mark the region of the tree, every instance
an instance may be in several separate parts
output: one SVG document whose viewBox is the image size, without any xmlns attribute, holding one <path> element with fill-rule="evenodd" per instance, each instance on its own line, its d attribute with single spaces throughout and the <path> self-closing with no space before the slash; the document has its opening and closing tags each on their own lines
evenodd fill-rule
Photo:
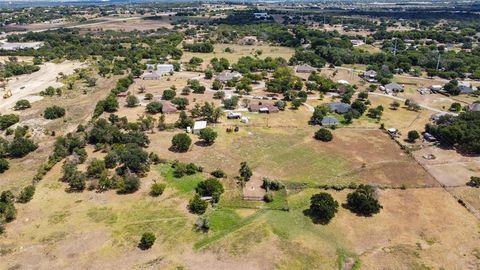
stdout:
<svg viewBox="0 0 480 270">
<path fill-rule="evenodd" d="M 154 96 L 153 95 L 152 93 L 146 93 L 145 96 L 145 100 L 152 100 Z"/>
<path fill-rule="evenodd" d="M 225 178 L 226 176 L 225 172 L 224 171 L 220 169 L 216 169 L 216 170 L 211 172 L 210 174 L 215 177 L 220 178 Z"/>
<path fill-rule="evenodd" d="M 172 150 L 178 152 L 187 152 L 190 147 L 192 141 L 190 137 L 185 133 L 181 133 L 174 135 L 172 139 Z"/>
<path fill-rule="evenodd" d="M 358 98 L 364 100 L 368 99 L 368 92 L 361 92 L 358 94 Z"/>
<path fill-rule="evenodd" d="M 399 102 L 395 100 L 396 101 L 393 101 L 390 105 L 391 109 L 396 110 L 400 107 L 400 103 Z"/>
<path fill-rule="evenodd" d="M 366 185 L 360 184 L 355 191 L 347 195 L 347 202 L 346 207 L 353 212 L 359 215 L 370 216 L 379 212 L 382 207 L 379 203 L 375 196 L 375 191 L 373 186 Z"/>
<path fill-rule="evenodd" d="M 117 111 L 117 110 L 119 106 L 117 99 L 115 95 L 111 94 L 105 100 L 102 105 L 103 105 L 103 110 L 107 112 L 113 112 Z"/>
<path fill-rule="evenodd" d="M 141 239 L 140 238 L 139 248 L 144 250 L 152 247 L 156 239 L 155 235 L 153 233 L 149 232 L 145 232 L 144 234 L 143 232 Z"/>
<path fill-rule="evenodd" d="M 176 95 L 176 91 L 172 89 L 166 89 L 162 94 L 162 99 L 167 100 L 172 100 Z"/>
<path fill-rule="evenodd" d="M 218 80 L 214 80 L 214 82 L 212 84 L 212 89 L 217 90 L 222 90 L 224 87 L 223 83 L 222 83 Z"/>
<path fill-rule="evenodd" d="M 85 174 L 77 171 L 74 174 L 72 179 L 70 179 L 69 184 L 69 191 L 72 192 L 81 192 L 85 189 L 86 185 L 86 178 Z"/>
<path fill-rule="evenodd" d="M 444 85 L 444 89 L 448 94 L 453 95 L 459 95 L 460 93 L 459 85 L 457 80 L 452 80 L 448 82 L 448 83 Z"/>
<path fill-rule="evenodd" d="M 315 132 L 314 138 L 318 140 L 325 141 L 323 142 L 328 142 L 332 140 L 333 138 L 333 136 L 329 129 L 324 128 L 320 128 L 317 132 Z"/>
<path fill-rule="evenodd" d="M 196 192 L 201 196 L 211 196 L 213 202 L 218 202 L 220 196 L 224 191 L 223 185 L 221 183 L 217 178 L 209 178 L 206 180 L 202 181 L 198 184 L 196 188 Z"/>
<path fill-rule="evenodd" d="M 5 115 L 0 115 L 0 130 L 4 130 L 13 125 L 19 122 L 19 116 L 14 114 L 3 114 Z"/>
<path fill-rule="evenodd" d="M 143 173 L 149 170 L 148 153 L 141 148 L 138 144 L 128 143 L 124 148 L 118 151 L 120 163 L 123 164 L 122 168 L 124 171 L 128 169 L 130 172 L 139 173 Z"/>
<path fill-rule="evenodd" d="M 328 193 L 322 192 L 312 196 L 310 200 L 310 207 L 308 211 L 309 216 L 313 219 L 315 223 L 326 224 L 333 218 L 338 211 L 338 207 L 339 205 L 337 201 L 333 199 L 333 197 Z"/>
<path fill-rule="evenodd" d="M 25 156 L 29 153 L 37 149 L 38 147 L 39 146 L 29 139 L 22 137 L 15 137 L 8 147 L 8 151 L 10 156 L 16 158 L 20 158 Z"/>
<path fill-rule="evenodd" d="M 241 178 L 246 182 L 250 180 L 251 176 L 253 175 L 252 171 L 249 166 L 248 166 L 246 162 L 241 162 L 240 165 L 239 173 Z"/>
<path fill-rule="evenodd" d="M 176 97 L 170 102 L 175 105 L 176 105 L 177 109 L 181 110 L 185 110 L 186 108 L 189 104 L 189 100 L 187 98 L 183 97 Z"/>
<path fill-rule="evenodd" d="M 3 173 L 9 169 L 9 163 L 6 159 L 2 158 L 0 158 L 0 173 Z"/>
<path fill-rule="evenodd" d="M 104 161 L 105 160 L 96 159 L 92 159 L 90 163 L 87 168 L 87 176 L 95 178 L 99 178 L 101 175 L 106 169 L 106 165 Z"/>
<path fill-rule="evenodd" d="M 200 215 L 204 213 L 205 213 L 206 210 L 208 206 L 208 203 L 205 201 L 201 199 L 201 197 L 197 194 L 195 194 L 193 198 L 189 201 L 188 208 L 190 212 L 196 214 Z"/>
<path fill-rule="evenodd" d="M 205 72 L 205 79 L 211 79 L 213 76 L 213 71 L 211 69 L 207 69 Z"/>
<path fill-rule="evenodd" d="M 162 103 L 157 101 L 153 101 L 153 102 L 148 103 L 146 107 L 146 111 L 151 114 L 161 113 L 162 111 L 163 105 Z"/>
<path fill-rule="evenodd" d="M 30 201 L 32 199 L 35 192 L 35 186 L 33 185 L 29 185 L 25 187 L 24 187 L 18 197 L 17 200 L 19 203 L 26 203 Z"/>
<path fill-rule="evenodd" d="M 193 127 L 194 123 L 193 119 L 187 116 L 186 112 L 185 111 L 181 111 L 179 117 L 180 118 L 176 121 L 175 126 L 178 128 L 182 128 L 184 129 L 188 127 Z"/>
<path fill-rule="evenodd" d="M 31 105 L 29 101 L 25 99 L 22 99 L 17 101 L 14 107 L 14 110 L 24 110 L 31 107 Z"/>
<path fill-rule="evenodd" d="M 477 177 L 473 176 L 469 179 L 471 180 L 465 185 L 478 188 L 480 187 L 480 177 Z"/>
<path fill-rule="evenodd" d="M 415 130 L 411 130 L 410 132 L 409 130 L 407 137 L 408 135 L 408 140 L 413 143 L 418 139 L 420 138 L 420 137 L 419 133 Z"/>
<path fill-rule="evenodd" d="M 128 95 L 126 99 L 127 105 L 129 107 L 136 107 L 139 103 L 139 99 L 134 95 Z"/>
<path fill-rule="evenodd" d="M 127 175 L 120 181 L 118 189 L 118 193 L 121 194 L 127 194 L 136 192 L 139 189 L 140 185 L 140 181 L 138 177 L 134 175 Z"/>
<path fill-rule="evenodd" d="M 162 183 L 158 183 L 156 182 L 152 184 L 150 192 L 150 195 L 154 197 L 158 197 L 158 196 L 162 195 L 165 189 L 166 185 Z"/>
<path fill-rule="evenodd" d="M 213 144 L 218 135 L 212 128 L 211 128 L 208 127 L 201 130 L 200 131 L 200 139 L 201 139 L 208 145 L 209 145 Z"/>
<path fill-rule="evenodd" d="M 449 109 L 450 111 L 455 112 L 460 112 L 462 108 L 461 104 L 457 102 L 453 102 L 455 103 L 452 103 Z"/>
<path fill-rule="evenodd" d="M 111 151 L 107 153 L 107 154 L 104 158 L 105 167 L 111 169 L 111 168 L 115 168 L 117 165 L 119 158 L 116 152 L 115 151 Z"/>
<path fill-rule="evenodd" d="M 292 109 L 297 110 L 302 104 L 302 100 L 300 98 L 296 98 L 291 102 L 292 108 Z"/>
<path fill-rule="evenodd" d="M 44 118 L 47 119 L 56 119 L 64 116 L 65 114 L 65 109 L 61 107 L 55 105 L 51 107 L 47 107 L 44 112 Z"/>
</svg>

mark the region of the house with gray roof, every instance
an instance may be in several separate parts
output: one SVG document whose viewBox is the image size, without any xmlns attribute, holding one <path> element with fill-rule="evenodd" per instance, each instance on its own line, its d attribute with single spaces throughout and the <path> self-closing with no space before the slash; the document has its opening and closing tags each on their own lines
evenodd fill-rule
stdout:
<svg viewBox="0 0 480 270">
<path fill-rule="evenodd" d="M 402 92 L 404 87 L 401 85 L 397 83 L 390 83 L 384 86 L 385 90 L 385 92 L 389 93 L 398 92 Z"/>
<path fill-rule="evenodd" d="M 373 79 L 377 76 L 377 72 L 374 70 L 369 70 L 365 72 L 364 71 L 363 77 L 367 79 Z"/>
<path fill-rule="evenodd" d="M 459 85 L 459 87 L 458 87 L 461 95 L 462 94 L 470 94 L 474 92 L 474 89 L 472 87 L 465 85 Z"/>
<path fill-rule="evenodd" d="M 479 112 L 480 110 L 480 103 L 473 103 L 469 105 L 468 106 L 468 111 L 477 112 Z"/>
<path fill-rule="evenodd" d="M 317 69 L 307 64 L 302 64 L 304 65 L 301 65 L 296 68 L 296 72 L 299 73 L 311 73 L 315 71 L 317 71 Z"/>
<path fill-rule="evenodd" d="M 229 71 L 227 70 L 222 72 L 215 77 L 215 79 L 223 83 L 225 83 L 231 80 L 240 78 L 241 77 L 242 77 L 241 73 L 240 73 L 236 71 Z"/>
<path fill-rule="evenodd" d="M 330 108 L 331 112 L 332 111 L 339 114 L 343 114 L 348 112 L 352 109 L 351 108 L 350 104 L 339 102 L 333 102 L 335 103 L 330 103 L 326 105 Z"/>
<path fill-rule="evenodd" d="M 330 116 L 326 116 L 322 118 L 321 125 L 326 127 L 335 126 L 339 125 L 341 123 L 334 117 Z"/>
</svg>

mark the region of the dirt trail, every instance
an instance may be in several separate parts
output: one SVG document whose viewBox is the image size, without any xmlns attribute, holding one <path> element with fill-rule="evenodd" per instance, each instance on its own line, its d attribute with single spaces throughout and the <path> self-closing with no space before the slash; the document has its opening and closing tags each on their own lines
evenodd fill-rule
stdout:
<svg viewBox="0 0 480 270">
<path fill-rule="evenodd" d="M 60 72 L 67 75 L 73 73 L 76 68 L 80 68 L 83 64 L 77 62 L 65 61 L 59 64 L 51 63 L 46 63 L 41 65 L 39 71 L 29 74 L 22 75 L 12 78 L 8 83 L 6 88 L 12 90 L 12 95 L 9 99 L 0 99 L 0 113 L 5 113 L 12 110 L 12 108 L 16 102 L 21 99 L 26 99 L 32 102 L 37 101 L 43 98 L 37 94 L 41 91 L 50 86 L 57 87 L 64 85 L 56 80 L 57 77 Z M 3 92 L 1 92 L 1 93 L 3 97 Z"/>
</svg>

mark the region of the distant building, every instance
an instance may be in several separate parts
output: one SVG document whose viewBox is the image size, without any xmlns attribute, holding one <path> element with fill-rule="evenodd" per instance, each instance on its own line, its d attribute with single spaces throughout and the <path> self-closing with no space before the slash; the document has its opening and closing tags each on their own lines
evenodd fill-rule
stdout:
<svg viewBox="0 0 480 270">
<path fill-rule="evenodd" d="M 302 64 L 304 65 L 297 66 L 296 71 L 298 73 L 311 73 L 315 71 L 317 71 L 317 69 L 307 64 Z"/>
<path fill-rule="evenodd" d="M 152 72 L 148 72 L 144 74 L 142 79 L 145 80 L 159 80 L 161 77 L 161 75 L 154 71 Z"/>
<path fill-rule="evenodd" d="M 217 75 L 215 79 L 221 82 L 225 83 L 231 80 L 240 78 L 242 77 L 241 73 L 240 73 L 236 71 L 230 71 L 226 70 L 228 71 L 224 71 Z"/>
<path fill-rule="evenodd" d="M 158 64 L 157 67 L 157 72 L 161 74 L 161 75 L 168 74 L 172 72 L 174 72 L 174 66 L 171 64 Z"/>
<path fill-rule="evenodd" d="M 275 106 L 271 104 L 250 104 L 248 109 L 249 109 L 250 112 L 269 113 L 278 113 L 279 111 L 278 107 Z"/>
<path fill-rule="evenodd" d="M 254 13 L 255 19 L 268 19 L 269 17 L 268 13 Z"/>
<path fill-rule="evenodd" d="M 345 85 L 349 85 L 349 82 L 346 80 L 338 80 L 337 83 L 340 84 Z"/>
<path fill-rule="evenodd" d="M 339 102 L 333 102 L 335 103 L 330 103 L 326 105 L 330 108 L 331 112 L 332 111 L 339 114 L 343 114 L 348 112 L 352 109 L 351 108 L 350 104 Z"/>
<path fill-rule="evenodd" d="M 253 36 L 246 36 L 242 38 L 237 42 L 241 45 L 254 45 L 258 43 L 258 41 L 257 37 Z"/>
<path fill-rule="evenodd" d="M 355 39 L 351 40 L 350 40 L 353 46 L 359 46 L 365 44 L 363 40 Z"/>
<path fill-rule="evenodd" d="M 227 119 L 241 119 L 242 115 L 241 113 L 229 112 L 227 116 Z"/>
</svg>

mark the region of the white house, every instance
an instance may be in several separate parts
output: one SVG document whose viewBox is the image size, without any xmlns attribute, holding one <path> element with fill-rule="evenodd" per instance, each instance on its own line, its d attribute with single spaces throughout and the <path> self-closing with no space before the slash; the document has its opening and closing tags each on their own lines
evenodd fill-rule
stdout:
<svg viewBox="0 0 480 270">
<path fill-rule="evenodd" d="M 157 72 L 161 74 L 162 75 L 167 74 L 173 72 L 174 72 L 174 66 L 171 64 L 158 64 L 157 67 Z"/>
<path fill-rule="evenodd" d="M 193 134 L 199 134 L 199 133 L 201 130 L 206 128 L 207 126 L 207 121 L 195 121 L 193 129 Z"/>
</svg>

